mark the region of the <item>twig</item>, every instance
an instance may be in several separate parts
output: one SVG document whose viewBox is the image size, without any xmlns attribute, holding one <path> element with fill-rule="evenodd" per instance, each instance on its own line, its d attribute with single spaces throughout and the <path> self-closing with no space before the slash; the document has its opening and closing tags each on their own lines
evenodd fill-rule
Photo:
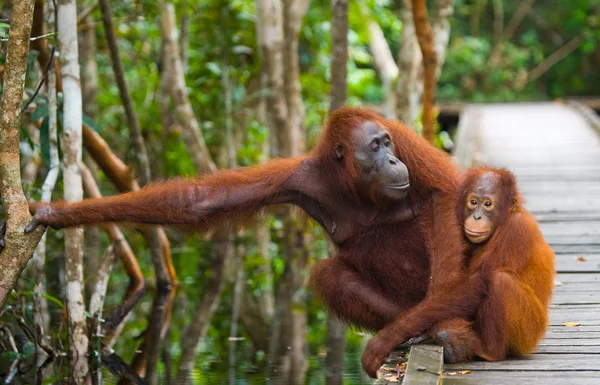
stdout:
<svg viewBox="0 0 600 385">
<path fill-rule="evenodd" d="M 39 82 L 37 87 L 34 93 L 29 99 L 25 105 L 23 106 L 21 111 L 24 112 L 39 93 L 48 76 L 48 73 L 54 61 L 55 48 L 53 45 L 51 53 L 50 58 L 44 71 L 44 74 L 42 78 Z M 51 33 L 54 34 L 56 33 Z"/>
<path fill-rule="evenodd" d="M 18 373 L 18 364 L 20 361 L 20 359 L 15 359 L 17 360 L 12 361 L 12 363 L 9 370 L 9 373 L 4 380 L 5 385 L 6 384 L 10 384 L 14 378 Z"/>
<path fill-rule="evenodd" d="M 10 345 L 13 350 L 13 351 L 18 353 L 18 349 L 17 349 L 15 341 L 13 336 L 9 329 L 5 327 L 1 327 L 0 330 L 2 330 L 6 335 L 8 339 Z"/>
<path fill-rule="evenodd" d="M 49 32 L 51 33 L 44 34 L 39 36 L 33 37 L 28 40 L 33 41 L 34 41 L 45 38 L 50 36 L 57 35 L 57 32 Z M 5 42 L 9 41 L 8 40 L 8 38 L 0 38 L 0 41 Z"/>
</svg>

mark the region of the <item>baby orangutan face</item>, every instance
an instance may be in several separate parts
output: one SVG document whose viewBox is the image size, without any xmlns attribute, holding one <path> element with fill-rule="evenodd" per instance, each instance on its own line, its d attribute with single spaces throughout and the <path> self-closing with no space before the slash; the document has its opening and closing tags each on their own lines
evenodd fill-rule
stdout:
<svg viewBox="0 0 600 385">
<path fill-rule="evenodd" d="M 488 240 L 495 230 L 499 219 L 499 215 L 500 211 L 498 205 L 500 197 L 500 176 L 491 172 L 482 175 L 473 182 L 468 191 L 463 213 L 464 217 L 464 232 L 469 241 L 476 244 L 484 242 Z"/>
</svg>

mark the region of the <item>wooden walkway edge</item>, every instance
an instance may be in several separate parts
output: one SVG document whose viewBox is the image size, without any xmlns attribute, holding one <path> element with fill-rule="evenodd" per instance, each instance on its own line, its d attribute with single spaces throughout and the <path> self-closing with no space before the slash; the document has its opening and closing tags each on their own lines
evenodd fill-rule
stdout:
<svg viewBox="0 0 600 385">
<path fill-rule="evenodd" d="M 528 357 L 497 362 L 477 361 L 473 363 L 443 366 L 443 381 L 444 385 L 487 384 L 600 384 L 600 118 L 588 107 L 580 103 L 570 101 L 566 103 L 536 103 L 469 105 L 464 108 L 460 118 L 456 139 L 455 159 L 463 168 L 482 164 L 509 168 L 515 173 L 528 210 L 535 215 L 546 240 L 555 251 L 557 275 L 550 313 L 550 324 L 545 337 L 534 354 Z M 424 367 L 419 361 L 421 354 L 415 354 L 425 346 L 414 346 L 408 360 L 408 366 Z M 428 382 L 414 382 L 421 384 L 439 384 L 433 376 L 427 376 Z M 442 352 L 440 348 L 436 356 L 427 359 L 441 359 Z M 379 380 L 378 384 L 393 384 Z"/>
</svg>

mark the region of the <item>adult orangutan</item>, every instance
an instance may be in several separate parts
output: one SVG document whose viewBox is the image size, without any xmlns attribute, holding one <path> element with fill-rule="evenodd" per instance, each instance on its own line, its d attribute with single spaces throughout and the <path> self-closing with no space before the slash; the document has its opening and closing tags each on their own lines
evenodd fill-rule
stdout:
<svg viewBox="0 0 600 385">
<path fill-rule="evenodd" d="M 479 285 L 464 285 L 485 290 L 484 300 L 472 317 L 460 317 L 447 319 L 434 326 L 427 334 L 445 347 L 445 362 L 470 361 L 476 355 L 487 360 L 501 360 L 509 356 L 520 356 L 532 352 L 544 334 L 548 323 L 548 308 L 552 291 L 555 271 L 553 251 L 545 241 L 533 216 L 525 210 L 512 173 L 505 169 L 477 168 L 468 170 L 459 192 L 457 214 L 463 225 L 463 231 L 469 243 L 468 282 L 479 282 Z"/>
<path fill-rule="evenodd" d="M 341 108 L 330 117 L 315 149 L 306 155 L 290 159 L 278 159 L 262 166 L 219 172 L 193 180 L 176 179 L 118 196 L 85 200 L 74 204 L 56 203 L 49 204 L 30 203 L 34 218 L 27 230 L 43 224 L 56 228 L 112 222 L 144 223 L 187 227 L 203 230 L 223 221 L 243 221 L 266 205 L 288 203 L 298 205 L 322 226 L 339 248 L 337 255 L 316 265 L 312 273 L 311 283 L 314 290 L 339 317 L 353 324 L 371 330 L 379 330 L 394 323 L 398 315 L 435 309 L 446 299 L 445 292 L 459 284 L 463 275 L 465 242 L 454 210 L 460 173 L 450 158 L 400 123 L 384 119 L 364 109 Z M 366 371 L 372 376 L 396 345 L 425 330 L 415 317 L 394 327 L 392 339 L 387 332 L 385 339 L 375 337 L 363 360 Z M 456 317 L 464 314 L 458 305 Z"/>
</svg>

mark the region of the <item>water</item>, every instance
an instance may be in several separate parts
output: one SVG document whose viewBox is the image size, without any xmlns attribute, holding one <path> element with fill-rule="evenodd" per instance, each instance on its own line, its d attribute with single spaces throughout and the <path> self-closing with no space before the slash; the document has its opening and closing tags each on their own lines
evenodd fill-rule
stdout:
<svg viewBox="0 0 600 385">
<path fill-rule="evenodd" d="M 197 366 L 190 375 L 190 383 L 194 385 L 203 385 L 226 384 L 232 385 L 287 384 L 288 380 L 275 376 L 266 377 L 264 368 L 254 366 L 247 362 L 240 362 L 235 368 L 229 369 L 224 365 L 214 364 L 208 369 L 199 368 L 209 355 L 199 354 L 196 360 Z M 17 385 L 34 384 L 42 384 L 46 385 L 66 383 L 68 372 L 67 362 L 63 356 L 54 360 L 43 369 L 36 372 L 33 357 L 23 358 L 15 365 L 14 356 L 3 353 L 0 357 L 0 378 L 3 382 Z M 361 350 L 354 349 L 346 353 L 345 368 L 343 379 L 345 385 L 364 384 L 372 383 L 371 379 L 361 370 L 360 364 Z M 316 385 L 325 384 L 324 357 L 313 355 L 309 357 L 309 368 L 306 374 L 305 384 Z M 175 379 L 167 380 L 164 364 L 160 362 L 157 373 L 158 384 L 178 384 Z M 104 368 L 103 373 L 103 384 L 112 385 L 118 384 L 119 378 Z"/>
</svg>

